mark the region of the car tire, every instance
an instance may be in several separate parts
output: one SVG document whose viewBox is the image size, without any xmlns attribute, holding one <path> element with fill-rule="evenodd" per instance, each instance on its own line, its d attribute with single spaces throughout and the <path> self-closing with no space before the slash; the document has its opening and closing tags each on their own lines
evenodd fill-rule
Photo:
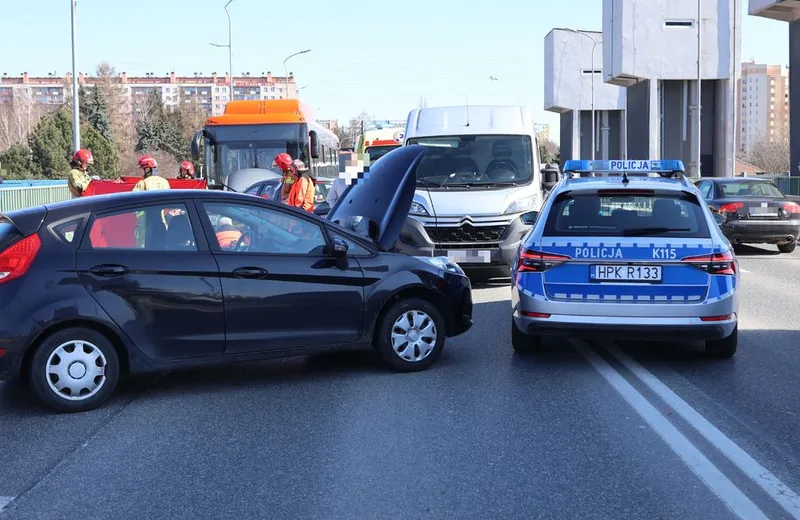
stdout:
<svg viewBox="0 0 800 520">
<path fill-rule="evenodd" d="M 792 253 L 796 248 L 797 243 L 796 242 L 792 242 L 788 244 L 780 244 L 777 246 L 780 253 Z"/>
<path fill-rule="evenodd" d="M 515 352 L 515 353 L 523 355 L 541 351 L 543 348 L 543 341 L 541 337 L 529 335 L 519 330 L 512 318 L 511 323 L 511 334 L 512 346 Z"/>
<path fill-rule="evenodd" d="M 96 331 L 85 328 L 68 328 L 54 333 L 44 340 L 33 355 L 28 376 L 31 389 L 46 405 L 63 412 L 81 412 L 96 408 L 109 398 L 116 386 L 119 378 L 119 360 L 114 347 L 107 337 Z"/>
<path fill-rule="evenodd" d="M 730 358 L 734 356 L 737 350 L 738 338 L 738 325 L 728 337 L 717 340 L 707 340 L 705 343 L 706 352 L 713 357 L 720 358 Z"/>
<path fill-rule="evenodd" d="M 440 357 L 445 343 L 446 329 L 444 320 L 439 310 L 431 303 L 421 299 L 414 298 L 395 302 L 387 311 L 378 325 L 376 345 L 383 359 L 397 372 L 413 372 L 426 370 Z"/>
</svg>

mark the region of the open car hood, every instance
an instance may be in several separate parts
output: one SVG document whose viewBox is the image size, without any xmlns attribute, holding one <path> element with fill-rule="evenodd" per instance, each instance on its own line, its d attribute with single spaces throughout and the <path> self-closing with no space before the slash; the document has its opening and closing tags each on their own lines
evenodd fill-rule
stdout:
<svg viewBox="0 0 800 520">
<path fill-rule="evenodd" d="M 426 150 L 423 146 L 413 145 L 398 148 L 388 153 L 375 163 L 364 176 L 348 186 L 326 218 L 363 235 L 368 235 L 382 249 L 387 250 L 395 245 L 406 220 L 412 203 L 416 186 L 416 167 Z"/>
</svg>

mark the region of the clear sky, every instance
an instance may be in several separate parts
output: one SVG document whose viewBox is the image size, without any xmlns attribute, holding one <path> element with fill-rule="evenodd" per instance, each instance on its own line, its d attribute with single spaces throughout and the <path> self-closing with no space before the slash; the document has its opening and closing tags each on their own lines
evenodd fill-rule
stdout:
<svg viewBox="0 0 800 520">
<path fill-rule="evenodd" d="M 558 128 L 558 116 L 544 110 L 543 39 L 552 27 L 602 30 L 602 0 L 551 1 L 547 0 L 405 0 L 401 2 L 364 2 L 235 0 L 230 8 L 233 21 L 234 72 L 283 74 L 282 60 L 292 53 L 308 48 L 312 52 L 291 59 L 287 66 L 297 76 L 302 98 L 315 109 L 316 118 L 346 120 L 364 110 L 381 119 L 404 119 L 425 95 L 429 105 L 453 104 L 514 103 L 516 94 L 522 104 L 530 107 L 537 121 Z M 130 75 L 177 73 L 185 75 L 223 73 L 228 69 L 228 50 L 212 47 L 208 42 L 227 43 L 228 32 L 223 0 L 78 0 L 78 70 L 92 73 L 99 62 L 106 61 Z M 3 0 L 0 28 L 0 73 L 46 75 L 49 71 L 64 75 L 71 67 L 70 40 L 70 0 Z M 788 25 L 744 15 L 742 59 L 773 64 L 788 64 Z M 505 83 L 488 81 L 494 75 Z"/>
</svg>

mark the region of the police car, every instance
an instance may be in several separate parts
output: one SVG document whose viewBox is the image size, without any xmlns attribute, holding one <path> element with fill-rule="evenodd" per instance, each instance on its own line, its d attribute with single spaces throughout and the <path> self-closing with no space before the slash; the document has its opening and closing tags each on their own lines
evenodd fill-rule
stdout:
<svg viewBox="0 0 800 520">
<path fill-rule="evenodd" d="M 518 250 L 512 269 L 512 345 L 520 354 L 540 348 L 544 335 L 579 336 L 593 338 L 656 340 L 672 339 L 703 340 L 708 354 L 728 358 L 736 353 L 739 273 L 738 262 L 714 215 L 703 201 L 698 189 L 685 178 L 683 161 L 566 161 L 563 179 L 554 187 L 539 213 L 526 216 L 536 222 Z"/>
</svg>

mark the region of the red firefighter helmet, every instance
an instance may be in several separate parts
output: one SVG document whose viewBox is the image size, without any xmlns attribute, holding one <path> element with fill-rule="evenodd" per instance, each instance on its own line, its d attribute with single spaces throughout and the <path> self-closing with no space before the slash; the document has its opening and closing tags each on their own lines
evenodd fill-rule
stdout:
<svg viewBox="0 0 800 520">
<path fill-rule="evenodd" d="M 277 167 L 282 171 L 285 171 L 289 169 L 293 163 L 292 157 L 287 153 L 280 153 L 275 157 L 274 162 Z"/>
<path fill-rule="evenodd" d="M 74 154 L 73 158 L 73 162 L 80 164 L 87 164 L 92 165 L 94 162 L 92 153 L 87 149 L 80 149 Z"/>
<path fill-rule="evenodd" d="M 138 167 L 144 169 L 153 169 L 157 168 L 157 163 L 154 157 L 150 155 L 146 155 L 141 157 L 138 161 Z"/>
<path fill-rule="evenodd" d="M 195 170 L 193 164 L 189 161 L 184 161 L 180 163 L 179 172 L 181 174 L 185 174 L 189 175 L 193 177 L 195 174 Z"/>
</svg>

